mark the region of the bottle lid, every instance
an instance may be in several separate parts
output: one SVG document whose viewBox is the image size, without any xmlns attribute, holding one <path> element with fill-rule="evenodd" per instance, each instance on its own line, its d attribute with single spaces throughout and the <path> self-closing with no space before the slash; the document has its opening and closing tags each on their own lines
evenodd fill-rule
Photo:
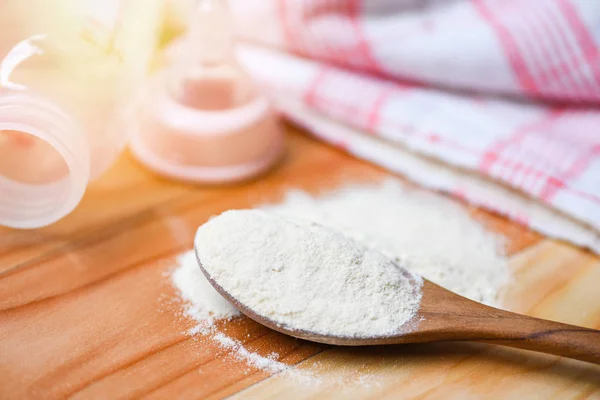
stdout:
<svg viewBox="0 0 600 400">
<path fill-rule="evenodd" d="M 54 104 L 29 93 L 7 91 L 0 95 L 0 225 L 27 229 L 43 227 L 59 220 L 71 212 L 79 203 L 86 189 L 90 173 L 90 159 L 89 146 L 85 136 L 72 118 Z"/>
</svg>

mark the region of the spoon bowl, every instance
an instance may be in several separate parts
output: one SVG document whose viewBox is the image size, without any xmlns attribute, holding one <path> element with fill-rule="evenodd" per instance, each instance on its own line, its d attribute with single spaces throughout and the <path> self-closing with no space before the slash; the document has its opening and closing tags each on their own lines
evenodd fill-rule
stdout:
<svg viewBox="0 0 600 400">
<path fill-rule="evenodd" d="M 328 335 L 292 328 L 274 321 L 252 309 L 222 288 L 204 268 L 197 250 L 196 257 L 200 268 L 211 285 L 226 299 L 245 315 L 268 328 L 297 338 L 325 344 L 348 346 L 355 346 L 454 341 L 472 341 L 506 346 L 536 351 L 600 364 L 600 331 L 527 316 L 490 307 L 461 296 L 424 279 L 421 304 L 417 315 L 405 325 L 405 329 L 393 335 L 369 337 L 348 337 Z"/>
</svg>

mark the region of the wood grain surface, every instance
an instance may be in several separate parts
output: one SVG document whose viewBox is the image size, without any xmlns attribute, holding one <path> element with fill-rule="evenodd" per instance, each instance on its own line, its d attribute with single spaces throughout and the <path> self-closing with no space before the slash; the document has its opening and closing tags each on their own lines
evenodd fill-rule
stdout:
<svg viewBox="0 0 600 400">
<path fill-rule="evenodd" d="M 389 174 L 297 133 L 290 127 L 287 158 L 275 171 L 258 181 L 231 187 L 196 187 L 163 180 L 146 171 L 126 154 L 108 174 L 91 186 L 78 210 L 52 227 L 31 231 L 0 230 L 0 399 L 55 399 L 68 397 L 85 399 L 166 398 L 305 398 L 353 398 L 468 399 L 473 398 L 600 399 L 600 367 L 582 362 L 483 344 L 451 343 L 353 348 L 341 348 L 305 342 L 274 332 L 243 317 L 219 327 L 251 350 L 265 356 L 277 351 L 281 361 L 316 378 L 309 383 L 283 375 L 273 376 L 253 368 L 201 335 L 191 339 L 185 332 L 194 324 L 181 314 L 181 306 L 168 277 L 176 255 L 191 248 L 194 230 L 212 215 L 231 208 L 241 208 L 278 200 L 292 186 L 315 194 L 339 186 L 345 182 L 375 181 Z M 542 237 L 487 212 L 473 209 L 473 216 L 507 237 L 514 280 L 505 292 L 506 306 L 515 311 L 590 328 L 600 328 L 600 259 L 586 251 Z"/>
</svg>

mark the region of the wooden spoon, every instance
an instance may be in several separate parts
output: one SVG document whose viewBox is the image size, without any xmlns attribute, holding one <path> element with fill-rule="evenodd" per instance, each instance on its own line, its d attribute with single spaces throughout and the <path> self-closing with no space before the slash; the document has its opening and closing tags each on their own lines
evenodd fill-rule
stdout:
<svg viewBox="0 0 600 400">
<path fill-rule="evenodd" d="M 316 342 L 336 345 L 353 346 L 416 343 L 446 341 L 470 341 L 501 345 L 547 353 L 594 363 L 600 365 L 600 331 L 531 317 L 490 307 L 463 297 L 424 279 L 422 300 L 417 316 L 410 322 L 411 328 L 404 332 L 389 336 L 363 338 L 331 336 L 303 330 L 293 329 L 273 321 L 240 302 L 220 286 L 203 267 L 197 252 L 196 256 L 201 270 L 214 288 L 240 311 L 257 322 L 279 332 L 298 338 Z"/>
</svg>

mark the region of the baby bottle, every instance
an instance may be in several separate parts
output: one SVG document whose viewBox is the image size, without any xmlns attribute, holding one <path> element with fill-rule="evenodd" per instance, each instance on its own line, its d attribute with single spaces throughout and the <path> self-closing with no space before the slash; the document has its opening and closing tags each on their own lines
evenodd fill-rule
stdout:
<svg viewBox="0 0 600 400">
<path fill-rule="evenodd" d="M 109 167 L 126 143 L 124 123 L 129 116 L 134 94 L 143 77 L 155 44 L 161 0 L 3 0 L 0 5 L 0 157 L 0 225 L 21 228 L 36 228 L 55 222 L 73 210 L 80 201 L 90 180 L 96 178 Z"/>
<path fill-rule="evenodd" d="M 130 145 L 133 154 L 145 165 L 159 174 L 175 179 L 206 183 L 224 183 L 242 180 L 256 176 L 275 164 L 282 154 L 283 140 L 280 128 L 266 98 L 258 93 L 252 81 L 240 67 L 235 57 L 233 37 L 228 10 L 224 0 L 202 0 L 197 3 L 188 33 L 171 49 L 174 55 L 166 68 L 157 74 L 148 86 L 145 97 L 149 100 L 141 107 L 139 122 L 132 133 Z"/>
</svg>

